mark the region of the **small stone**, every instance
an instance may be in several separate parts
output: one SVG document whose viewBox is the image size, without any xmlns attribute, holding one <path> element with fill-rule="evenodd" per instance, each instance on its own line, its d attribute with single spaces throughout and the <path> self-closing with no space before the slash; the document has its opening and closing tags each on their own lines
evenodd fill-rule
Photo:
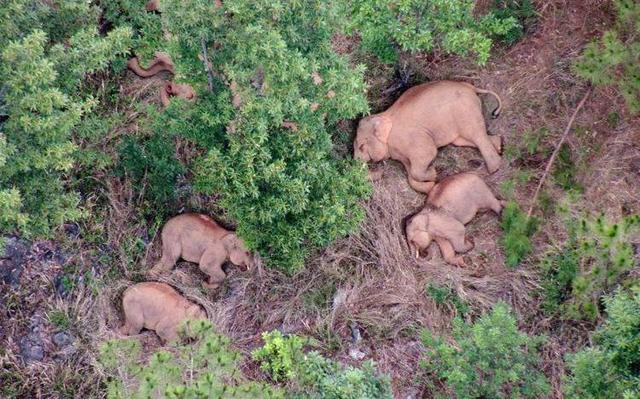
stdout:
<svg viewBox="0 0 640 399">
<path fill-rule="evenodd" d="M 57 347 L 62 348 L 68 346 L 73 343 L 74 339 L 71 335 L 63 331 L 62 331 L 53 335 L 52 340 Z"/>
<path fill-rule="evenodd" d="M 35 361 L 42 361 L 44 358 L 44 348 L 42 344 L 39 339 L 33 339 L 29 337 L 23 337 L 20 342 L 20 352 L 23 359 L 27 363 Z"/>
<path fill-rule="evenodd" d="M 366 356 L 365 353 L 354 347 L 353 347 L 349 349 L 349 355 L 352 359 L 357 360 L 361 360 Z"/>
</svg>

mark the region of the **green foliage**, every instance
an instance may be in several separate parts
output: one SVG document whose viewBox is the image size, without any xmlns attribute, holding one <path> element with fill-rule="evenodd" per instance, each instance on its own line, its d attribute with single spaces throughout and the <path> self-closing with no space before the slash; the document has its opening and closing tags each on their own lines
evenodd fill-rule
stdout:
<svg viewBox="0 0 640 399">
<path fill-rule="evenodd" d="M 608 399 L 621 398 L 630 399 L 640 397 L 640 337 L 640 286 L 636 286 L 628 290 L 618 290 L 615 295 L 605 300 L 608 318 L 594 336 L 595 345 L 568 357 L 568 367 L 570 373 L 566 380 L 564 390 L 567 398 L 593 399 Z"/>
<path fill-rule="evenodd" d="M 547 312 L 561 311 L 564 317 L 575 319 L 585 319 L 595 321 L 600 315 L 600 299 L 618 285 L 624 278 L 626 274 L 637 265 L 631 238 L 640 233 L 640 215 L 632 215 L 624 218 L 618 223 L 608 222 L 603 215 L 594 220 L 582 219 L 576 223 L 569 221 L 569 238 L 564 246 L 549 254 L 542 260 L 541 267 L 544 276 L 543 283 L 544 307 Z"/>
<path fill-rule="evenodd" d="M 579 76 L 588 80 L 597 85 L 615 85 L 621 92 L 631 112 L 636 113 L 640 111 L 640 39 L 638 35 L 640 31 L 640 3 L 634 0 L 618 0 L 614 2 L 617 12 L 617 22 L 613 29 L 605 32 L 600 40 L 593 41 L 587 45 L 582 54 L 575 64 L 575 70 Z"/>
<path fill-rule="evenodd" d="M 433 299 L 437 304 L 441 305 L 445 305 L 451 303 L 459 315 L 463 316 L 469 312 L 469 308 L 468 304 L 457 295 L 451 287 L 438 285 L 433 283 L 429 283 L 426 290 L 427 295 Z"/>
<path fill-rule="evenodd" d="M 549 386 L 544 375 L 538 369 L 540 361 L 537 349 L 544 341 L 542 337 L 532 337 L 518 331 L 515 318 L 510 314 L 508 306 L 500 302 L 489 314 L 483 316 L 472 324 L 464 323 L 459 317 L 454 320 L 453 334 L 456 344 L 452 345 L 445 340 L 433 336 L 427 330 L 423 335 L 423 342 L 427 349 L 428 358 L 423 362 L 423 367 L 445 383 L 450 393 L 442 392 L 440 397 L 455 397 L 459 399 L 476 398 L 512 398 L 516 397 L 535 398 L 543 397 L 549 390 Z"/>
<path fill-rule="evenodd" d="M 326 358 L 317 352 L 303 353 L 302 349 L 304 342 L 301 338 L 294 335 L 283 337 L 281 333 L 277 331 L 263 334 L 265 346 L 253 352 L 254 360 L 260 360 L 262 369 L 269 372 L 274 380 L 284 379 L 289 382 L 289 396 L 297 398 L 332 399 L 348 399 L 391 398 L 392 394 L 388 377 L 378 375 L 372 362 L 365 362 L 361 368 L 345 367 L 336 362 Z"/>
<path fill-rule="evenodd" d="M 574 190 L 580 192 L 582 191 L 582 187 L 576 180 L 577 169 L 573 160 L 570 147 L 566 143 L 561 146 L 556 159 L 553 172 L 554 182 L 565 190 Z"/>
<path fill-rule="evenodd" d="M 346 58 L 333 53 L 331 39 L 341 21 L 336 5 L 319 1 L 286 4 L 265 0 L 224 2 L 220 8 L 202 0 L 180 1 L 163 1 L 163 21 L 172 34 L 169 50 L 182 77 L 200 87 L 208 86 L 208 77 L 202 62 L 204 58 L 203 44 L 216 75 L 237 87 L 236 93 L 242 104 L 236 111 L 229 108 L 230 92 L 221 89 L 201 106 L 199 113 L 175 115 L 177 119 L 170 130 L 196 141 L 207 154 L 195 162 L 195 188 L 203 193 L 219 195 L 220 204 L 237 223 L 238 233 L 252 250 L 257 250 L 270 266 L 291 273 L 301 268 L 309 252 L 355 230 L 364 215 L 357 202 L 369 194 L 365 165 L 333 158 L 331 137 L 337 121 L 367 112 L 362 66 L 352 67 Z M 210 133 L 197 127 L 200 122 L 216 126 Z M 173 130 L 183 125 L 196 126 L 196 137 L 187 129 Z M 295 123 L 295 128 L 283 127 L 284 122 Z M 223 122 L 228 127 L 222 132 Z"/>
<path fill-rule="evenodd" d="M 147 364 L 140 363 L 141 346 L 138 340 L 109 340 L 101 346 L 99 359 L 107 374 L 107 397 L 111 399 L 127 398 L 138 399 L 153 397 L 172 399 L 203 398 L 254 398 L 258 399 L 283 398 L 282 392 L 266 385 L 247 381 L 238 368 L 239 354 L 229 348 L 229 339 L 214 332 L 211 324 L 207 321 L 187 322 L 185 334 L 192 342 L 188 344 L 180 343 L 169 351 L 161 350 L 153 354 Z"/>
<path fill-rule="evenodd" d="M 534 4 L 532 0 L 494 0 L 493 5 L 492 12 L 495 17 L 499 19 L 503 19 L 512 18 L 518 21 L 518 24 L 514 24 L 508 31 L 501 35 L 501 39 L 508 44 L 512 44 L 520 40 L 525 33 L 525 28 L 533 22 L 537 15 Z"/>
<path fill-rule="evenodd" d="M 507 266 L 512 268 L 517 267 L 526 256 L 530 253 L 533 248 L 531 239 L 537 228 L 537 222 L 535 218 L 528 218 L 515 201 L 509 201 L 503 210 L 501 224 L 503 235 L 501 242 L 505 252 Z"/>
<path fill-rule="evenodd" d="M 512 30 L 519 26 L 516 18 L 491 12 L 479 18 L 474 17 L 474 0 L 434 0 L 430 1 L 410 0 L 358 0 L 351 2 L 346 2 L 351 20 L 347 30 L 351 33 L 358 33 L 361 37 L 363 46 L 388 63 L 397 59 L 397 49 L 414 52 L 438 49 L 446 53 L 466 56 L 474 53 L 478 64 L 485 65 L 493 42 L 492 37 L 513 36 Z"/>
<path fill-rule="evenodd" d="M 96 104 L 91 98 L 81 99 L 77 94 L 77 89 L 85 75 L 105 68 L 110 59 L 127 51 L 130 31 L 126 29 L 113 30 L 106 38 L 100 38 L 94 27 L 79 30 L 63 44 L 52 44 L 44 31 L 37 30 L 25 35 L 23 40 L 3 43 L 0 79 L 4 86 L 3 107 L 8 118 L 1 127 L 0 138 L 0 209 L 8 211 L 0 217 L 0 228 L 9 231 L 17 230 L 26 235 L 47 235 L 55 227 L 68 220 L 78 219 L 83 213 L 78 209 L 78 196 L 66 188 L 66 181 L 74 163 L 74 158 L 77 147 L 71 138 L 71 131 Z"/>
<path fill-rule="evenodd" d="M 295 364 L 306 342 L 300 337 L 293 335 L 285 337 L 277 330 L 269 332 L 265 332 L 261 335 L 265 343 L 263 347 L 257 349 L 252 352 L 253 359 L 261 362 L 261 369 L 269 374 L 274 381 L 289 380 L 296 378 L 295 370 Z"/>
</svg>

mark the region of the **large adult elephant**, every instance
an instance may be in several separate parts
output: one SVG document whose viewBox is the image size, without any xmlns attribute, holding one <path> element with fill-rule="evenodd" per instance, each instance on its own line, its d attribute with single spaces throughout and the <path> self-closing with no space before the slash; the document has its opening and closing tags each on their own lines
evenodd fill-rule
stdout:
<svg viewBox="0 0 640 399">
<path fill-rule="evenodd" d="M 479 149 L 487 165 L 488 170 L 491 174 L 499 168 L 501 161 L 500 155 L 502 144 L 501 136 L 487 136 L 481 101 L 477 94 L 489 93 L 498 99 L 498 107 L 492 112 L 495 118 L 501 110 L 501 101 L 498 95 L 492 91 L 479 89 L 464 82 L 442 81 L 418 85 L 408 90 L 386 111 L 363 118 L 359 124 L 354 145 L 354 159 L 377 162 L 387 159 L 399 160 L 407 170 L 409 184 L 417 191 L 428 193 L 435 183 L 437 173 L 431 164 L 437 154 L 438 148 L 449 144 L 474 147 Z"/>
</svg>

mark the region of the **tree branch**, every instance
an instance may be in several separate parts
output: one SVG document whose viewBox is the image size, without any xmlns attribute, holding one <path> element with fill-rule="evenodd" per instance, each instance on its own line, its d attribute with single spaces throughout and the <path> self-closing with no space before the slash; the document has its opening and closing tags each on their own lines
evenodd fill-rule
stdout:
<svg viewBox="0 0 640 399">
<path fill-rule="evenodd" d="M 538 197 L 542 187 L 551 169 L 551 167 L 562 145 L 566 139 L 575 120 L 578 113 L 585 103 L 590 94 L 593 89 L 589 88 L 576 108 L 568 123 L 547 164 L 543 174 L 534 193 L 532 201 L 529 209 L 527 213 L 527 218 L 530 218 L 536 203 Z"/>
<path fill-rule="evenodd" d="M 202 37 L 201 40 L 201 44 L 203 59 L 205 70 L 207 74 L 208 80 L 208 90 L 212 93 L 214 88 L 213 85 L 214 84 L 213 77 L 213 73 L 210 67 L 207 52 L 207 47 L 206 42 L 204 37 Z"/>
</svg>

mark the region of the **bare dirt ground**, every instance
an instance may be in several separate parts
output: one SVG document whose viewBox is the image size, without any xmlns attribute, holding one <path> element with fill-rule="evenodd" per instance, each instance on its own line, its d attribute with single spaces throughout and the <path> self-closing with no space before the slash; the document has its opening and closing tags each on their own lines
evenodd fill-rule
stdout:
<svg viewBox="0 0 640 399">
<path fill-rule="evenodd" d="M 396 398 L 428 398 L 420 385 L 421 330 L 425 328 L 446 336 L 457 310 L 449 304 L 439 305 L 424 292 L 430 283 L 449 287 L 470 306 L 469 319 L 486 311 L 501 300 L 513 307 L 521 328 L 530 333 L 549 336 L 543 351 L 544 371 L 553 385 L 552 398 L 562 398 L 560 386 L 564 368 L 563 356 L 585 345 L 593 325 L 562 322 L 544 317 L 539 306 L 536 258 L 551 246 L 564 241 L 564 222 L 558 214 L 546 215 L 535 240 L 535 251 L 518 269 L 507 269 L 499 242 L 499 218 L 490 213 L 481 214 L 466 229 L 475 242 L 475 249 L 465 256 L 469 267 L 462 269 L 445 264 L 436 250 L 430 258 L 415 259 L 405 245 L 402 220 L 420 208 L 425 198 L 409 188 L 403 170 L 394 161 L 383 164 L 384 178 L 374 184 L 374 196 L 364 204 L 367 216 L 360 233 L 340 240 L 311 258 L 305 270 L 292 278 L 261 268 L 246 274 L 230 266 L 228 279 L 215 297 L 200 290 L 201 275 L 194 264 L 182 263 L 164 280 L 204 306 L 219 331 L 232 337 L 235 347 L 247 354 L 260 344 L 260 332 L 273 329 L 315 336 L 322 352 L 346 363 L 359 364 L 363 358 L 376 360 L 380 370 L 391 375 Z M 159 256 L 159 240 L 135 213 L 136 198 L 128 184 L 115 180 L 102 181 L 103 196 L 109 208 L 97 226 L 80 225 L 81 235 L 74 234 L 74 227 L 65 228 L 56 242 L 24 243 L 20 274 L 13 286 L 5 278 L 0 297 L 0 384 L 10 384 L 21 397 L 87 397 L 98 395 L 99 368 L 95 368 L 96 348 L 103 340 L 118 336 L 115 331 L 120 324 L 119 294 L 131 283 L 143 280 L 143 273 Z M 535 2 L 540 16 L 521 41 L 510 48 L 497 48 L 485 68 L 460 59 L 418 55 L 402 58 L 400 80 L 392 67 L 378 66 L 367 72 L 373 113 L 384 109 L 403 92 L 401 87 L 431 80 L 463 80 L 499 93 L 504 104 L 500 118 L 488 121 L 489 132 L 504 136 L 506 146 L 521 146 L 523 133 L 549 129 L 542 146 L 552 150 L 587 86 L 571 72 L 571 65 L 583 46 L 610 24 L 608 4 L 604 1 L 555 0 Z M 604 213 L 613 218 L 640 211 L 640 121 L 624 113 L 624 104 L 613 90 L 596 88 L 579 115 L 567 143 L 579 166 L 578 180 L 584 187 L 583 197 L 576 206 L 581 212 Z M 449 147 L 441 149 L 435 164 L 440 178 L 462 171 L 473 171 L 484 177 L 496 193 L 523 168 L 522 161 L 507 162 L 493 175 L 488 175 L 479 153 L 473 149 Z M 516 185 L 515 197 L 525 210 L 529 207 L 532 194 L 549 156 L 532 157 L 525 162 L 531 178 Z M 548 182 L 545 190 L 553 202 L 561 202 L 565 192 Z M 96 248 L 89 243 L 93 234 L 104 234 L 110 243 Z M 248 362 L 242 366 L 249 377 L 261 377 L 256 364 Z M 149 349 L 160 345 L 152 333 L 141 334 Z M 67 267 L 82 271 L 66 282 L 60 276 Z M 131 244 L 145 248 L 137 258 L 129 256 Z M 14 268 L 15 260 L 0 260 L 4 268 Z M 356 330 L 362 334 L 362 340 L 353 339 Z M 147 81 L 151 93 L 155 82 Z"/>
</svg>

